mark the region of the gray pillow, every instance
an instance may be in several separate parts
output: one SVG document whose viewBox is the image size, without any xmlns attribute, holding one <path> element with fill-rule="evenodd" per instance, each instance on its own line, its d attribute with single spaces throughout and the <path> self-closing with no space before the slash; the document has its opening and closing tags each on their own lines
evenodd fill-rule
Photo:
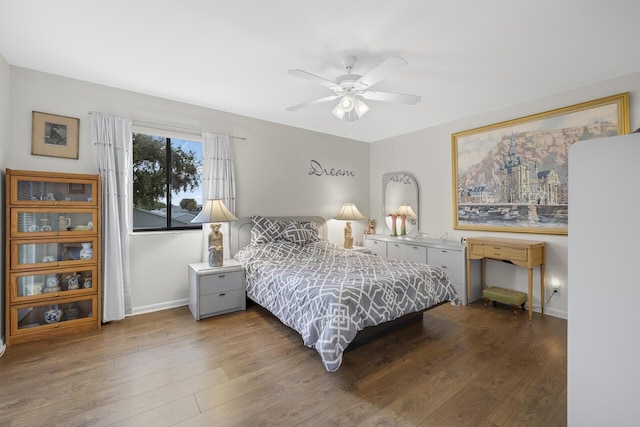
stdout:
<svg viewBox="0 0 640 427">
<path fill-rule="evenodd" d="M 282 237 L 286 224 L 280 221 L 274 220 L 257 215 L 251 217 L 252 226 L 251 233 L 251 243 L 267 243 L 272 242 Z"/>
</svg>

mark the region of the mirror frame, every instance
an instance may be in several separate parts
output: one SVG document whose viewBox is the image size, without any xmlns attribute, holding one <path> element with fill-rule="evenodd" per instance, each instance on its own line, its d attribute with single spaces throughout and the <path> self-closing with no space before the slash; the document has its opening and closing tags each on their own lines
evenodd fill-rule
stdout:
<svg viewBox="0 0 640 427">
<path fill-rule="evenodd" d="M 384 230 L 389 233 L 391 232 L 386 220 L 388 214 L 385 210 L 386 204 L 386 189 L 389 182 L 391 182 L 392 178 L 398 175 L 405 175 L 411 178 L 415 185 L 416 207 L 412 206 L 417 216 L 414 226 L 407 236 L 414 236 L 419 234 L 419 217 L 420 213 L 419 208 L 420 203 L 419 184 L 414 174 L 407 171 L 396 171 L 383 174 L 382 179 L 382 215 L 384 227 Z"/>
</svg>

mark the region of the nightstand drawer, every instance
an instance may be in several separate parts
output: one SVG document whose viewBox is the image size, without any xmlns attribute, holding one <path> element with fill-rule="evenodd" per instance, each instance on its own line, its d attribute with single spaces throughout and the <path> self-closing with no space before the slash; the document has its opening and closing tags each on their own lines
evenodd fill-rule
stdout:
<svg viewBox="0 0 640 427">
<path fill-rule="evenodd" d="M 210 294 L 214 294 L 225 291 L 234 290 L 241 290 L 244 292 L 244 271 L 233 271 L 231 272 L 224 272 L 212 274 L 203 274 L 199 276 L 200 284 L 200 290 L 199 294 L 202 296 Z"/>
<path fill-rule="evenodd" d="M 206 295 L 200 297 L 200 305 L 199 309 L 200 317 L 205 317 L 211 315 L 221 314 L 227 312 L 241 310 L 245 310 L 245 289 L 239 290 L 229 290 L 212 294 Z"/>
</svg>

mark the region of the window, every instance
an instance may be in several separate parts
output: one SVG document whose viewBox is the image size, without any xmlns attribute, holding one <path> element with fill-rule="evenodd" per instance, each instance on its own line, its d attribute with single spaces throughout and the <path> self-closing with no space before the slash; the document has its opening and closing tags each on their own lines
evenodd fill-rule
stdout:
<svg viewBox="0 0 640 427">
<path fill-rule="evenodd" d="M 177 229 L 201 228 L 201 224 L 191 224 L 190 221 L 198 214 L 202 207 L 201 175 L 202 169 L 202 142 L 140 133 L 133 133 L 133 231 L 143 231 Z"/>
</svg>

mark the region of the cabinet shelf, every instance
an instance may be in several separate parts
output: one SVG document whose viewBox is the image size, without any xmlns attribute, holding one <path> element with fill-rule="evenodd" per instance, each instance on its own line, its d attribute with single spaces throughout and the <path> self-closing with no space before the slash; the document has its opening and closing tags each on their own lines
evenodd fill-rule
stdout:
<svg viewBox="0 0 640 427">
<path fill-rule="evenodd" d="M 100 202 L 100 181 L 98 175 L 22 171 L 6 169 L 6 192 L 7 196 L 6 215 L 6 303 L 7 345 L 40 339 L 50 339 L 57 334 L 100 328 L 101 263 Z"/>
</svg>

